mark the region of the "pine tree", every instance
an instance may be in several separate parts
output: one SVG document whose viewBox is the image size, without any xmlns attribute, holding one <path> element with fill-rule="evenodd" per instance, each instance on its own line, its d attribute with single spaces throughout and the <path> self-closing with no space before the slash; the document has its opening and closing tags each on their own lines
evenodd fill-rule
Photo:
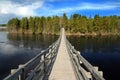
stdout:
<svg viewBox="0 0 120 80">
<path fill-rule="evenodd" d="M 22 29 L 22 33 L 24 33 L 27 29 L 28 31 L 28 21 L 27 17 L 23 17 L 20 23 L 21 29 Z"/>
<path fill-rule="evenodd" d="M 93 20 L 90 16 L 88 20 L 87 18 L 87 31 L 90 33 L 94 32 L 93 31 Z"/>
<path fill-rule="evenodd" d="M 64 27 L 67 31 L 68 27 L 68 19 L 66 15 L 66 13 L 64 13 L 63 16 L 62 23 L 62 27 Z"/>
<path fill-rule="evenodd" d="M 35 24 L 34 19 L 35 18 L 31 17 L 29 19 L 29 29 L 33 35 L 35 32 Z"/>
</svg>

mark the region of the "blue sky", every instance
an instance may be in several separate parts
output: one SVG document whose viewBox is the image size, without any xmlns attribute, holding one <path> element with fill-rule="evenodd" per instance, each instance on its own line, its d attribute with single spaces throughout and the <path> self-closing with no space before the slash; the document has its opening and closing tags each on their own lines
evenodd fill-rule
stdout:
<svg viewBox="0 0 120 80">
<path fill-rule="evenodd" d="M 120 0 L 0 0 L 0 24 L 3 23 L 7 23 L 8 20 L 15 17 L 21 18 L 21 17 L 38 16 L 51 16 L 55 15 L 62 16 L 63 13 L 66 13 L 68 17 L 69 16 L 72 14 L 77 13 L 84 15 L 88 16 L 86 17 L 93 16 L 96 14 L 99 14 L 101 16 L 118 15 L 120 16 Z"/>
</svg>

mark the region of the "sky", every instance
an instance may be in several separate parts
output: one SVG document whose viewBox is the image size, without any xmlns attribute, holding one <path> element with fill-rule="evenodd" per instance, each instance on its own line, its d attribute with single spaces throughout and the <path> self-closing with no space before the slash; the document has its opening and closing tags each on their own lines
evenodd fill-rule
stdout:
<svg viewBox="0 0 120 80">
<path fill-rule="evenodd" d="M 20 20 L 22 17 L 37 16 L 52 16 L 56 15 L 61 16 L 64 14 L 62 13 L 66 13 L 69 18 L 72 14 L 76 13 L 87 16 L 87 17 L 92 16 L 93 18 L 95 14 L 99 14 L 101 16 L 105 16 L 116 15 L 120 16 L 120 0 L 0 0 L 0 24 L 2 24 L 6 23 L 12 18 L 18 17 Z"/>
</svg>

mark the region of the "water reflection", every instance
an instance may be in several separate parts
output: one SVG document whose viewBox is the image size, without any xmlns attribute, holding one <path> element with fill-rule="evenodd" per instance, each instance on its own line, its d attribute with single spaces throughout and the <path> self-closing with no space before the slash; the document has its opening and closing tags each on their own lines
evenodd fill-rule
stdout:
<svg viewBox="0 0 120 80">
<path fill-rule="evenodd" d="M 8 32 L 0 32 L 0 43 L 3 43 L 7 41 L 6 36 L 7 33 L 8 35 Z"/>
<path fill-rule="evenodd" d="M 47 45 L 47 47 L 54 42 L 57 38 L 57 36 L 53 35 L 55 36 L 51 35 L 21 35 L 17 34 L 17 35 L 12 34 L 8 34 L 9 43 L 17 47 L 22 47 L 30 49 L 36 48 L 40 48 L 45 49 L 46 47 Z"/>
<path fill-rule="evenodd" d="M 86 58 L 92 65 L 99 66 L 100 70 L 101 70 L 104 72 L 104 76 L 106 80 L 117 80 L 119 79 L 120 69 L 120 36 L 105 36 L 89 37 L 71 36 L 67 36 L 68 40 L 75 46 L 75 48 L 81 52 L 82 56 Z M 58 36 L 48 35 L 38 35 L 40 36 L 32 35 L 22 35 L 16 34 L 18 35 L 10 34 L 6 33 L 8 32 L 0 32 L 0 80 L 4 77 L 7 76 L 10 71 L 10 69 L 15 68 L 17 68 L 19 64 L 23 64 L 25 63 L 40 52 L 43 49 L 45 49 L 51 44 L 58 38 Z"/>
<path fill-rule="evenodd" d="M 80 51 L 82 56 L 86 58 L 91 64 L 95 66 L 99 66 L 100 70 L 102 70 L 104 72 L 104 76 L 106 80 L 117 80 L 119 79 L 120 69 L 119 70 L 120 66 L 120 36 L 104 36 L 88 37 L 73 36 L 69 36 L 67 37 L 72 44 L 73 45 L 74 45 L 76 49 Z"/>
<path fill-rule="evenodd" d="M 17 68 L 19 64 L 23 64 L 25 63 L 36 55 L 42 50 L 45 49 L 56 40 L 57 40 L 58 36 L 52 35 L 37 35 L 39 36 L 33 35 L 25 35 L 13 34 L 9 34 L 6 32 L 0 32 L 0 80 L 2 79 L 10 73 L 10 69 L 12 69 Z"/>
</svg>

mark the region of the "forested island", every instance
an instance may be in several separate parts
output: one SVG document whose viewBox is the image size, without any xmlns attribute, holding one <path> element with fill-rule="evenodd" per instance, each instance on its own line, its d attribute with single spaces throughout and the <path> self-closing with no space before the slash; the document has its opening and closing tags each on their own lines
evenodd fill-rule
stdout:
<svg viewBox="0 0 120 80">
<path fill-rule="evenodd" d="M 0 24 L 0 31 L 6 31 L 7 30 L 6 25 L 7 24 Z"/>
<path fill-rule="evenodd" d="M 114 16 L 102 16 L 96 15 L 92 18 L 93 17 L 88 17 L 78 14 L 74 14 L 69 17 L 68 18 L 65 12 L 63 15 L 64 16 L 54 16 L 50 17 L 52 16 L 45 17 L 43 16 L 39 17 L 35 16 L 37 17 L 32 17 L 26 18 L 28 17 L 23 17 L 22 19 L 14 18 L 8 21 L 7 26 L 8 26 L 8 30 L 10 33 L 14 33 L 29 34 L 58 34 L 60 30 L 61 27 L 64 27 L 68 35 L 103 35 L 116 34 L 114 35 L 118 34 L 119 36 L 120 32 L 120 16 L 112 15 Z"/>
<path fill-rule="evenodd" d="M 3 27 L 7 26 L 5 25 L 7 24 L 0 24 L 0 28 L 2 26 Z"/>
</svg>

